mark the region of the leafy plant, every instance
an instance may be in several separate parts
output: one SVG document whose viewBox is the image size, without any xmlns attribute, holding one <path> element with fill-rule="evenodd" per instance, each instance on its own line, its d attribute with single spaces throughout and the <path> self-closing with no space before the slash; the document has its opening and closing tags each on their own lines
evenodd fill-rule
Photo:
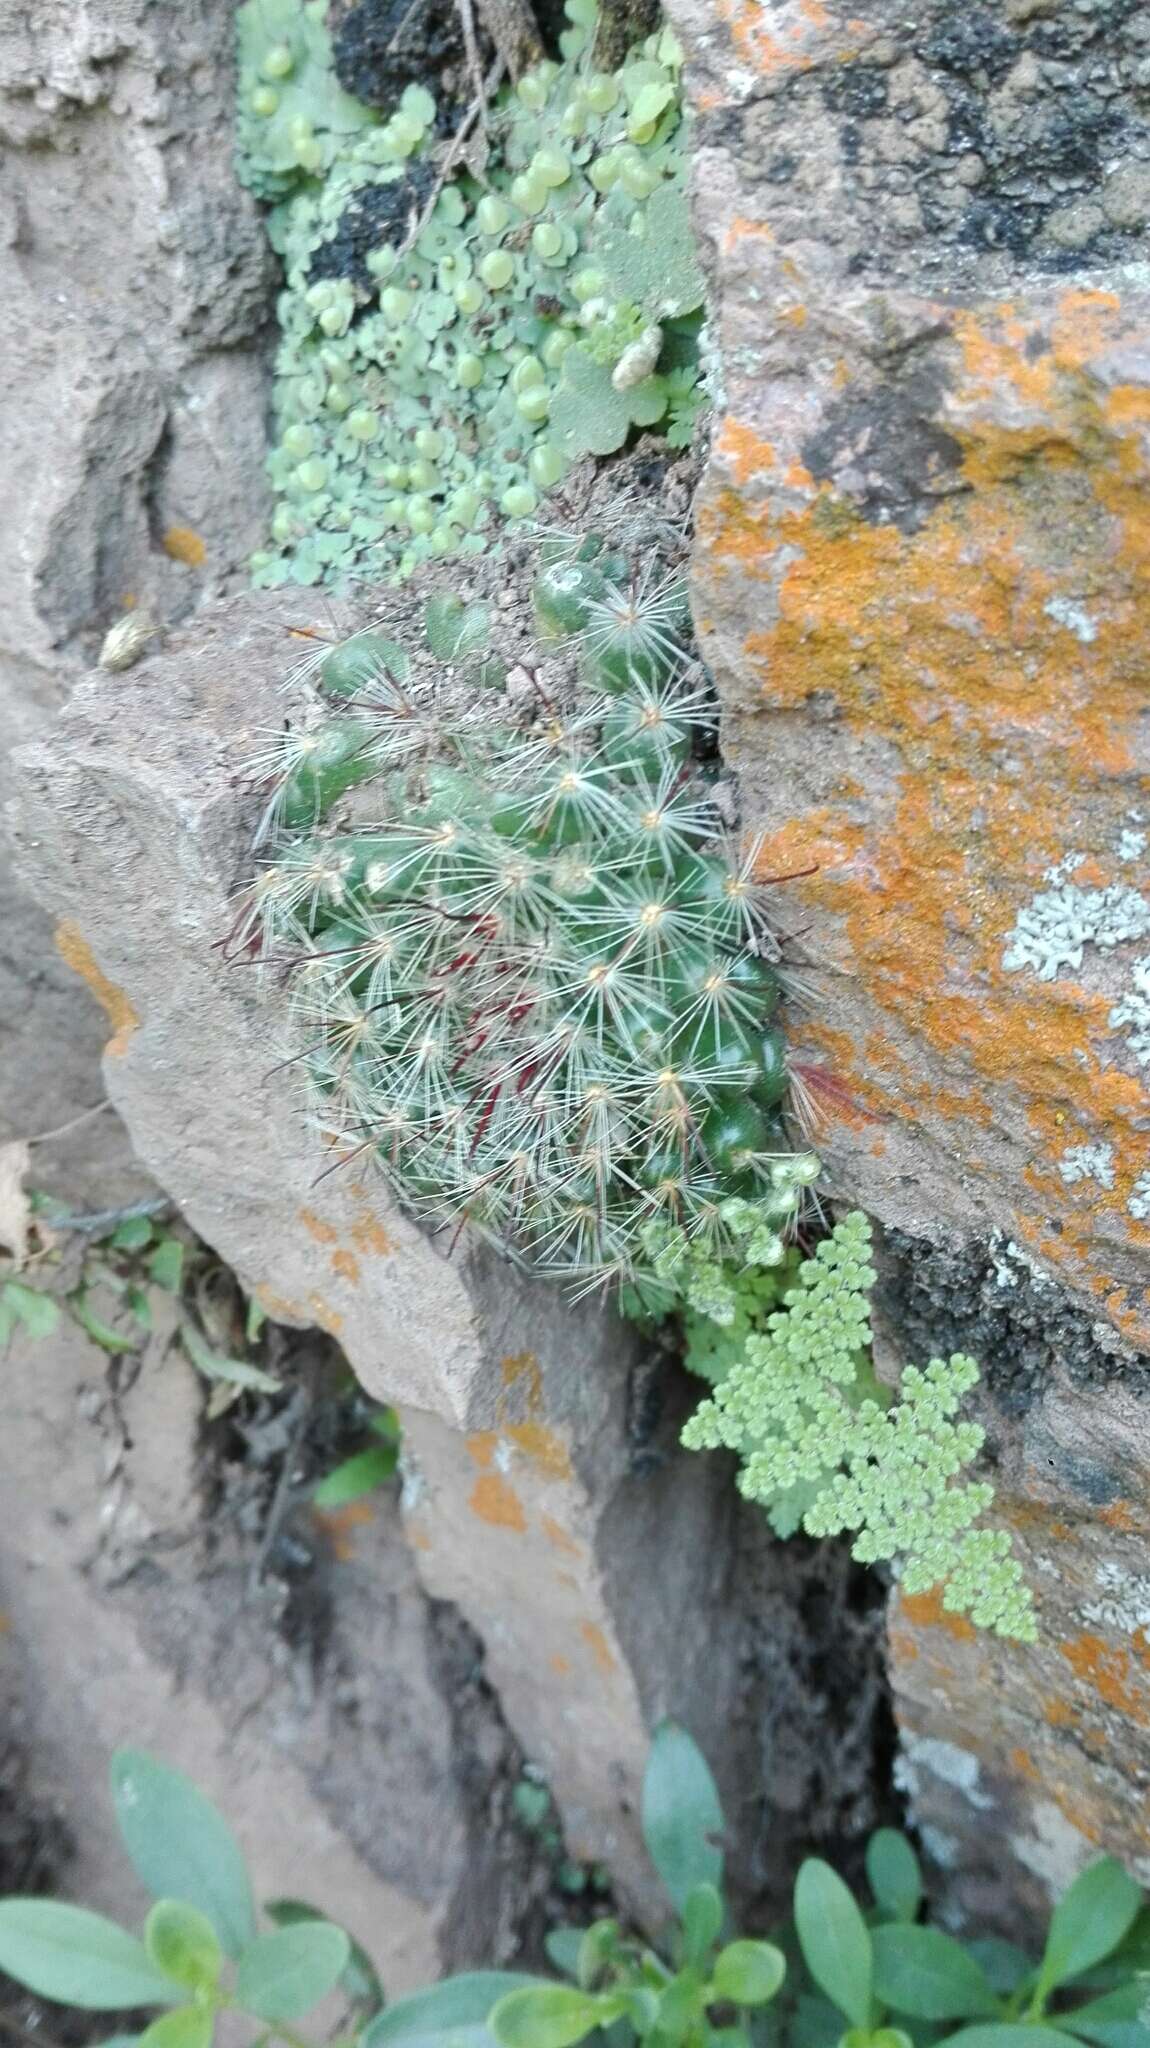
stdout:
<svg viewBox="0 0 1150 2048">
<path fill-rule="evenodd" d="M 1141 1974 L 1150 1956 L 1150 1917 L 1141 1892 L 1113 1858 L 1101 1858 L 1081 1874 L 1056 1907 L 1041 1959 L 997 1939 L 965 1943 L 919 1920 L 924 1889 L 916 1855 L 906 1836 L 886 1827 L 872 1835 L 865 1858 L 872 1901 L 861 1907 L 840 1877 L 820 1858 L 806 1859 L 795 1883 L 793 1917 L 767 1940 L 741 1938 L 732 1928 L 723 1893 L 723 1819 L 716 1788 L 705 1761 L 684 1729 L 665 1722 L 655 1733 L 644 1784 L 642 1814 L 649 1851 L 675 1913 L 660 1944 L 642 1942 L 613 1919 L 553 1931 L 546 1950 L 566 1983 L 534 1979 L 506 1989 L 480 1973 L 401 2001 L 368 2027 L 363 2048 L 413 2048 L 417 2040 L 444 2048 L 462 2025 L 477 2048 L 564 2048 L 601 2035 L 615 2048 L 638 2042 L 657 2048 L 931 2048 L 942 2042 L 965 2048 L 1150 2048 Z"/>
<path fill-rule="evenodd" d="M 89 1339 L 113 1357 L 137 1353 L 155 1331 L 158 1317 L 176 1311 L 171 1333 L 192 1365 L 214 1386 L 209 1415 L 221 1413 L 243 1390 L 276 1393 L 281 1383 L 261 1366 L 256 1355 L 263 1314 L 256 1303 L 244 1301 L 234 1280 L 207 1246 L 181 1226 L 172 1227 L 155 1204 L 102 1218 L 73 1218 L 42 1196 L 32 1196 L 36 1241 L 24 1277 L 0 1277 L 0 1344 L 18 1323 L 38 1338 L 51 1335 L 65 1314 Z"/>
<path fill-rule="evenodd" d="M 123 1749 L 112 1760 L 112 1793 L 119 1830 L 136 1873 L 155 1901 L 138 1937 L 85 1908 L 41 1898 L 0 1899 L 0 1969 L 37 1996 L 94 2011 L 161 2008 L 137 2038 L 147 2048 L 209 2048 L 220 2016 L 235 2012 L 251 2019 L 263 2041 L 274 2038 L 301 2048 L 294 2023 L 337 1989 L 350 2012 L 374 2012 L 383 2000 L 378 1978 L 368 1958 L 343 1930 L 300 1901 L 274 1900 L 264 1909 L 272 1927 L 262 1929 L 242 1851 L 221 1815 L 185 1775 L 140 1750 Z"/>
<path fill-rule="evenodd" d="M 0 1899 L 0 1968 L 37 1996 L 96 2011 L 160 2008 L 139 2036 L 116 2036 L 125 2048 L 210 2048 L 219 2016 L 236 2012 L 252 2022 L 254 2040 L 309 2048 L 296 2023 L 335 1990 L 347 2009 L 339 2040 L 371 2048 L 564 2048 L 598 2035 L 615 2048 L 937 2048 L 1150 2048 L 1143 1982 L 1150 1964 L 1150 1914 L 1141 1891 L 1113 1858 L 1101 1857 L 1084 1870 L 1057 1904 L 1040 1958 L 997 1938 L 965 1942 L 920 1921 L 924 1887 L 914 1849 L 904 1835 L 885 1827 L 872 1836 L 865 1855 L 871 1902 L 861 1906 L 828 1863 L 811 1857 L 798 1870 L 792 1918 L 767 1940 L 737 1934 L 724 1898 L 724 1817 L 709 1766 L 685 1730 L 666 1721 L 655 1732 L 643 1786 L 642 1818 L 649 1851 L 674 1913 L 663 1940 L 648 1943 L 611 1918 L 552 1930 L 545 1948 L 565 1982 L 516 1971 L 479 1969 L 387 2005 L 372 1959 L 347 1934 L 302 1900 L 267 1901 L 263 1929 L 242 1854 L 224 1819 L 185 1776 L 139 1750 L 121 1750 L 113 1760 L 112 1785 L 118 1824 L 136 1872 L 155 1900 L 139 1938 L 83 1907 L 37 1898 Z"/>
<path fill-rule="evenodd" d="M 324 0 L 250 0 L 238 10 L 240 176 L 274 207 L 268 229 L 286 270 L 275 393 L 279 436 L 268 467 L 277 498 L 270 545 L 252 561 L 258 583 L 336 581 L 365 566 L 405 574 L 426 558 L 486 549 L 506 522 L 526 520 L 575 459 L 620 448 L 633 426 L 668 422 L 683 445 L 687 372 L 697 369 L 703 283 L 693 248 L 685 189 L 679 47 L 668 30 L 650 37 L 614 72 L 595 71 L 589 61 L 596 16 L 584 0 L 569 0 L 563 63 L 545 62 L 494 96 L 486 117 L 484 162 L 469 170 L 466 150 L 440 144 L 437 104 L 422 84 L 409 84 L 386 120 L 341 91 L 333 71 Z"/>
<path fill-rule="evenodd" d="M 399 1419 L 394 1409 L 386 1407 L 378 1410 L 370 1419 L 367 1426 L 370 1439 L 364 1446 L 334 1466 L 315 1487 L 312 1498 L 315 1506 L 322 1511 L 330 1511 L 359 1500 L 393 1477 L 398 1465 L 400 1438 Z"/>
<path fill-rule="evenodd" d="M 991 1486 L 957 1480 L 982 1447 L 984 1433 L 976 1424 L 953 1419 L 963 1396 L 978 1380 L 977 1364 L 962 1354 L 903 1370 L 897 1396 L 875 1378 L 870 1362 L 871 1232 L 866 1217 L 856 1212 L 838 1224 L 810 1258 L 798 1264 L 778 1306 L 746 1313 L 725 1358 L 713 1343 L 706 1364 L 717 1384 L 682 1432 L 688 1448 L 732 1448 L 744 1459 L 739 1488 L 766 1508 L 777 1534 L 788 1536 L 800 1525 L 816 1538 L 853 1531 L 853 1554 L 865 1563 L 900 1556 L 907 1591 L 924 1591 L 942 1581 L 946 1607 L 1004 1635 L 1034 1640 L 1032 1602 L 1006 1532 L 971 1527 L 994 1499 Z"/>
</svg>

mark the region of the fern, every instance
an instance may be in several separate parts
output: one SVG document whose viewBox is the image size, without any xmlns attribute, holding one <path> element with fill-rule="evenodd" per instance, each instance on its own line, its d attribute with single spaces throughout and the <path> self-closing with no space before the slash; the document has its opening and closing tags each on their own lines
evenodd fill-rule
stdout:
<svg viewBox="0 0 1150 2048">
<path fill-rule="evenodd" d="M 729 1366 L 682 1433 L 688 1448 L 733 1448 L 744 1460 L 739 1486 L 746 1497 L 763 1505 L 779 1535 L 800 1527 L 818 1538 L 852 1531 L 854 1557 L 868 1563 L 899 1557 L 905 1590 L 915 1593 L 945 1581 L 944 1606 L 1001 1635 L 1034 1640 L 1032 1602 L 1006 1532 L 972 1527 L 994 1498 L 989 1485 L 958 1480 L 983 1446 L 982 1429 L 955 1419 L 962 1398 L 979 1379 L 976 1362 L 961 1354 L 904 1371 L 897 1398 L 875 1379 L 870 1362 L 870 1225 L 857 1213 L 842 1221 L 799 1268 L 779 1307 L 760 1319 L 744 1293 L 726 1322 L 731 1341 L 713 1349 L 704 1369 Z"/>
</svg>

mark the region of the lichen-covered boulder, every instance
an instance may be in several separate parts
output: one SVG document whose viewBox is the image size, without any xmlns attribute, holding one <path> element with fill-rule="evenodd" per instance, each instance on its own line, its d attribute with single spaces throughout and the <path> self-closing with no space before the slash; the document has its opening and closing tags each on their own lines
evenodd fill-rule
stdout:
<svg viewBox="0 0 1150 2048">
<path fill-rule="evenodd" d="M 776 901 L 809 1001 L 794 1006 L 796 1057 L 836 1185 L 926 1252 L 939 1245 L 954 1269 L 900 1330 L 908 1290 L 892 1280 L 893 1359 L 960 1346 L 983 1354 L 999 1486 L 1040 1591 L 1044 1642 L 1033 1652 L 989 1650 L 921 1600 L 896 1613 L 893 1654 L 916 1807 L 945 1863 L 974 1868 L 990 1805 L 1014 1850 L 992 1872 L 998 1905 L 1028 1869 L 1055 1885 L 1095 1841 L 1137 1860 L 1150 1850 L 1132 1791 L 1141 1783 L 1147 1644 L 1136 1585 L 1150 1584 L 1143 1493 L 1150 1264 L 1150 704 L 1146 683 L 1150 381 L 1150 298 L 1131 260 L 1149 212 L 1146 24 L 1135 7 L 1015 0 L 1002 9 L 849 7 L 844 0 L 676 1 L 697 122 L 696 215 L 710 272 L 723 401 L 699 506 L 694 590 L 698 627 L 725 701 L 725 745 L 742 778 L 747 822 L 762 829 L 761 874 L 782 877 Z M 973 1258 L 988 1341 L 972 1342 L 962 1281 Z M 962 1900 L 985 1910 L 988 1890 L 973 1876 Z M 1013 1332 L 1008 1311 L 1022 1290 L 1028 1311 Z"/>
</svg>

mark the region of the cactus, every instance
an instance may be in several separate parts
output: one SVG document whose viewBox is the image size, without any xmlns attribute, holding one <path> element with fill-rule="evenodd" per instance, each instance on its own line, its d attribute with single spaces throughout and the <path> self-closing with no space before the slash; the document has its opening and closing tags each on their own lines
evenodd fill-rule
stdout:
<svg viewBox="0 0 1150 2048">
<path fill-rule="evenodd" d="M 309 664 L 310 711 L 258 765 L 269 854 L 236 929 L 278 964 L 291 963 L 294 1058 L 305 1071 L 317 1120 L 340 1157 L 375 1155 L 408 1210 L 436 1225 L 467 1226 L 536 1271 L 564 1274 L 580 1288 L 623 1279 L 658 1297 L 677 1236 L 710 1259 L 782 1261 L 811 1163 L 795 1168 L 781 1115 L 787 1075 L 775 1013 L 780 989 L 758 889 L 723 853 L 721 824 L 697 775 L 691 747 L 712 723 L 711 699 L 687 651 L 687 602 L 677 579 L 632 574 L 625 559 L 596 541 L 550 543 L 534 588 L 540 631 L 561 657 L 562 697 L 536 695 L 529 714 L 518 716 L 505 689 L 493 688 L 485 606 L 437 597 L 427 606 L 427 650 L 405 651 L 377 632 L 362 634 Z M 331 812 L 354 789 L 355 819 L 333 831 Z M 769 1226 L 749 1255 L 747 1216 Z"/>
</svg>

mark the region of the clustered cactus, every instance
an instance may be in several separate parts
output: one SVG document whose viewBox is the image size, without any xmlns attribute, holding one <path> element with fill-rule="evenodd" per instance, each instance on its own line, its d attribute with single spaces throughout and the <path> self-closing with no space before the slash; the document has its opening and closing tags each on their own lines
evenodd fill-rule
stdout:
<svg viewBox="0 0 1150 2048">
<path fill-rule="evenodd" d="M 782 1261 L 785 1235 L 818 1162 L 794 1156 L 780 1117 L 787 1080 L 771 946 L 750 868 L 729 864 L 719 821 L 691 754 L 711 718 L 710 700 L 684 648 L 685 594 L 677 579 L 633 576 L 625 560 L 596 540 L 551 544 L 534 590 L 543 639 L 572 658 L 548 662 L 546 688 L 524 667 L 508 678 L 489 648 L 486 606 L 433 599 L 425 623 L 432 664 L 369 632 L 323 655 L 312 669 L 313 716 L 274 741 L 261 839 L 272 848 L 240 928 L 273 961 L 291 964 L 293 1032 L 323 1126 L 339 1156 L 374 1154 L 409 1211 L 455 1230 L 465 1225 L 537 1271 L 567 1275 L 579 1288 L 636 1279 L 658 1295 L 679 1235 L 713 1259 L 741 1261 L 753 1219 L 756 1259 Z M 353 790 L 363 822 L 332 832 L 325 814 Z"/>
<path fill-rule="evenodd" d="M 618 449 L 635 426 L 663 422 L 673 445 L 687 442 L 700 400 L 697 339 L 703 288 L 690 233 L 684 178 L 679 47 L 667 29 L 647 39 L 615 74 L 594 68 L 594 13 L 585 0 L 569 0 L 563 63 L 543 62 L 497 96 L 486 117 L 486 160 L 473 172 L 462 150 L 446 182 L 435 100 L 423 86 L 409 83 L 387 119 L 341 91 L 332 68 L 325 0 L 249 0 L 240 9 L 240 175 L 274 206 L 269 231 L 286 268 L 275 392 L 277 439 L 268 464 L 277 499 L 270 545 L 252 563 L 257 583 L 339 581 L 360 568 L 405 575 L 425 559 L 483 551 L 506 524 L 526 521 L 576 458 Z"/>
</svg>

